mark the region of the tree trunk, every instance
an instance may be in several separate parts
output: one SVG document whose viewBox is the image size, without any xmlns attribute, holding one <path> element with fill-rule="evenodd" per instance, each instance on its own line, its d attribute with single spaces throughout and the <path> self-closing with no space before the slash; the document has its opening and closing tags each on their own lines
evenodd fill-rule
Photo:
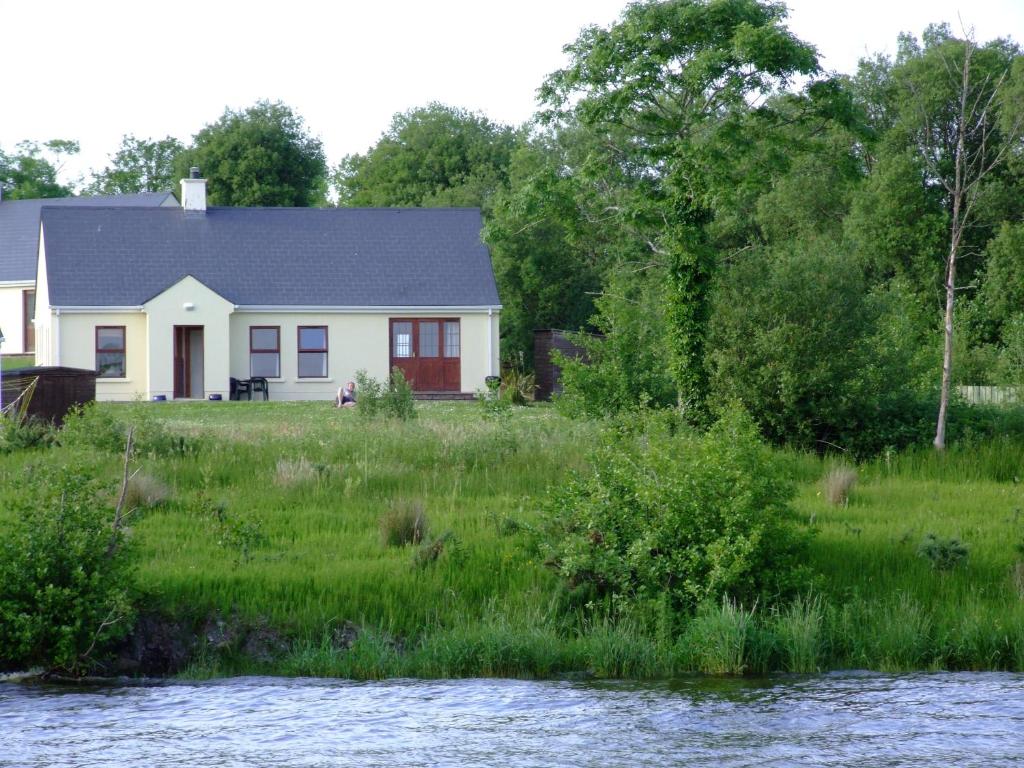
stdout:
<svg viewBox="0 0 1024 768">
<path fill-rule="evenodd" d="M 944 351 L 939 410 L 934 446 L 937 451 L 944 451 L 946 444 L 946 431 L 952 374 L 953 338 L 954 328 L 953 324 L 956 284 L 956 262 L 966 217 L 970 207 L 963 209 L 966 180 L 965 135 L 968 112 L 967 100 L 969 89 L 969 78 L 972 48 L 968 42 L 965 49 L 960 96 L 960 108 L 954 164 L 954 177 L 951 191 L 952 203 L 952 216 L 945 286 L 946 294 L 944 325 Z"/>
<path fill-rule="evenodd" d="M 945 449 L 946 441 L 946 430 L 951 383 L 953 344 L 953 319 L 955 292 L 956 254 L 957 244 L 952 244 L 949 256 L 946 279 L 946 297 L 944 327 L 944 352 L 940 398 L 940 402 L 934 446 L 937 450 L 941 451 Z"/>
</svg>

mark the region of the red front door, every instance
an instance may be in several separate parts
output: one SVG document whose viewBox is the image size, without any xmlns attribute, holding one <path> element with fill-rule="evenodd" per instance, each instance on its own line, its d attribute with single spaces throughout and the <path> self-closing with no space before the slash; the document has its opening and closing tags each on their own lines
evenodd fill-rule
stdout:
<svg viewBox="0 0 1024 768">
<path fill-rule="evenodd" d="M 415 392 L 432 392 L 461 391 L 461 330 L 459 320 L 451 318 L 392 318 L 390 322 L 390 367 L 398 367 L 409 381 Z"/>
</svg>

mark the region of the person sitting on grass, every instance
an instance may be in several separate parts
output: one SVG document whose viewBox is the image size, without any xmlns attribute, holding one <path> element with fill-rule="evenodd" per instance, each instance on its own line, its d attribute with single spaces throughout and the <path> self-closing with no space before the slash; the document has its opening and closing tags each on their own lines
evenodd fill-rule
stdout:
<svg viewBox="0 0 1024 768">
<path fill-rule="evenodd" d="M 354 407 L 356 404 L 355 394 L 356 386 L 353 381 L 349 381 L 341 388 L 339 388 L 335 401 L 336 407 Z"/>
</svg>

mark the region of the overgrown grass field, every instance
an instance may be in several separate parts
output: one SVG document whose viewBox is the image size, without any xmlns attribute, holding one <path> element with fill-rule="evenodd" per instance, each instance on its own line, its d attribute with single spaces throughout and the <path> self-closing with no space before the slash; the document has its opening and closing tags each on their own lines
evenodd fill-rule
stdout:
<svg viewBox="0 0 1024 768">
<path fill-rule="evenodd" d="M 486 419 L 474 403 L 425 403 L 411 422 L 364 418 L 354 409 L 336 409 L 325 403 L 139 403 L 100 406 L 99 414 L 120 420 L 162 423 L 175 440 L 149 452 L 143 439 L 134 465 L 152 500 L 129 520 L 138 557 L 137 582 L 145 604 L 190 621 L 215 612 L 270 624 L 291 640 L 287 654 L 269 665 L 239 655 L 211 654 L 187 672 L 192 675 L 253 671 L 357 677 L 498 675 L 545 676 L 580 672 L 602 676 L 663 676 L 689 671 L 731 673 L 856 668 L 895 670 L 952 668 L 1024 670 L 1024 513 L 1024 446 L 1008 443 L 953 448 L 943 458 L 926 451 L 885 457 L 859 467 L 847 500 L 832 504 L 821 481 L 831 464 L 814 456 L 778 454 L 800 487 L 793 512 L 813 534 L 809 558 L 818 578 L 813 591 L 788 606 L 706 606 L 688 621 L 659 615 L 613 623 L 596 611 L 565 611 L 558 579 L 537 548 L 541 499 L 572 470 L 586 470 L 588 450 L 598 439 L 600 424 L 566 420 L 544 405 L 515 409 L 508 417 Z M 75 444 L 0 454 L 0 480 L 6 490 L 35 463 L 86 462 L 116 485 L 122 459 L 115 451 Z M 382 534 L 381 519 L 413 508 L 427 521 L 423 541 L 389 547 Z M 963 541 L 969 555 L 950 570 L 938 570 L 918 550 L 927 534 Z"/>
</svg>

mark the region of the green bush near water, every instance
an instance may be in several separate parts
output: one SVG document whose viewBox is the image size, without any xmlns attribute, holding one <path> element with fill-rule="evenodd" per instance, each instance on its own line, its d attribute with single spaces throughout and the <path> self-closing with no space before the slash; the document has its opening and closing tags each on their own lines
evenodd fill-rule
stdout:
<svg viewBox="0 0 1024 768">
<path fill-rule="evenodd" d="M 605 600 L 613 612 L 629 613 L 637 604 L 667 599 L 673 612 L 690 612 L 700 604 L 729 598 L 748 602 L 775 602 L 809 587 L 810 575 L 802 564 L 806 541 L 793 524 L 788 506 L 793 490 L 789 480 L 757 437 L 755 425 L 744 412 L 734 410 L 703 435 L 671 433 L 651 428 L 638 435 L 612 432 L 591 457 L 591 465 L 552 493 L 546 506 L 551 520 L 551 536 L 546 544 L 550 558 L 570 586 L 586 600 Z"/>
<path fill-rule="evenodd" d="M 819 483 L 828 465 L 814 456 L 777 450 L 774 462 L 798 489 L 792 507 L 801 527 L 815 531 L 806 553 L 817 583 L 813 592 L 775 606 L 749 599 L 704 602 L 693 617 L 670 619 L 658 604 L 626 617 L 565 608 L 560 580 L 536 547 L 542 500 L 574 470 L 584 471 L 604 425 L 563 419 L 547 405 L 514 410 L 507 420 L 486 420 L 475 403 L 419 403 L 417 420 L 367 419 L 325 403 L 232 403 L 99 404 L 96 413 L 121 425 L 135 423 L 143 447 L 146 429 L 162 438 L 137 451 L 133 464 L 169 489 L 165 501 L 132 516 L 130 538 L 139 555 L 135 582 L 146 608 L 156 607 L 187 622 L 214 613 L 264 619 L 288 639 L 290 650 L 272 662 L 206 650 L 184 674 L 277 673 L 355 677 L 495 675 L 533 678 L 583 673 L 611 677 L 652 677 L 696 671 L 737 674 L 861 667 L 892 671 L 947 668 L 1024 670 L 1024 603 L 1013 578 L 1024 533 L 1024 493 L 1019 483 L 1024 443 L 984 440 L 951 447 L 944 457 L 927 451 L 892 453 L 858 466 L 858 489 L 845 506 L 829 505 Z M 115 488 L 120 477 L 123 446 L 99 449 L 88 428 L 78 441 L 0 454 L 0 527 L 7 531 L 33 494 L 29 466 L 83 466 L 106 487 Z M 399 499 L 423 499 L 433 531 L 450 531 L 458 543 L 424 567 L 415 566 L 413 548 L 382 545 L 380 516 Z M 926 534 L 961 540 L 971 556 L 951 571 L 937 572 L 916 551 Z M 304 461 L 313 469 L 293 482 L 278 482 L 279 463 Z M 335 630 L 347 621 L 360 629 L 353 643 L 339 643 Z M 13 662 L 5 641 L 5 663 Z"/>
</svg>

